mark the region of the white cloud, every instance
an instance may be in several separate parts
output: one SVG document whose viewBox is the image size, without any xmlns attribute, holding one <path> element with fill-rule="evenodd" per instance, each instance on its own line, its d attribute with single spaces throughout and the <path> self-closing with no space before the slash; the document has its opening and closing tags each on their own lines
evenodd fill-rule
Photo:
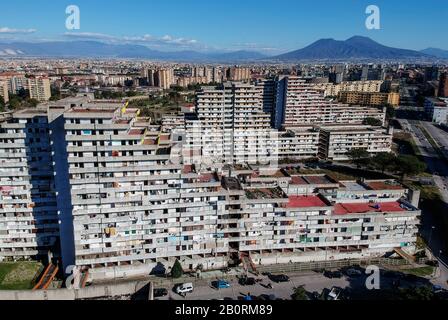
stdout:
<svg viewBox="0 0 448 320">
<path fill-rule="evenodd" d="M 17 29 L 6 27 L 0 27 L 0 33 L 3 34 L 21 34 L 34 33 L 38 30 L 34 29 Z"/>
<path fill-rule="evenodd" d="M 186 47 L 191 47 L 196 46 L 199 42 L 194 39 L 187 39 L 181 37 L 177 38 L 170 35 L 165 35 L 161 37 L 157 37 L 147 34 L 140 36 L 115 36 L 106 34 L 89 32 L 65 32 L 64 36 L 73 38 L 86 39 L 92 39 L 108 41 L 115 42 L 121 42 L 136 43 L 150 45 L 155 46 L 159 46 Z"/>
<path fill-rule="evenodd" d="M 64 36 L 76 38 L 93 39 L 113 40 L 115 39 L 117 40 L 120 38 L 109 35 L 100 33 L 86 32 L 68 32 L 64 33 Z"/>
</svg>

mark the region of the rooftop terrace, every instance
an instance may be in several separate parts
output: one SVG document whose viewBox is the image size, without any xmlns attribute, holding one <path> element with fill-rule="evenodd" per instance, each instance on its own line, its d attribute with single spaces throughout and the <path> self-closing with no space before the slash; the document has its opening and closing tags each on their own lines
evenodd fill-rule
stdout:
<svg viewBox="0 0 448 320">
<path fill-rule="evenodd" d="M 286 205 L 287 208 L 296 208 L 317 207 L 324 207 L 329 206 L 322 198 L 316 195 L 313 195 L 309 196 L 289 196 L 289 200 L 287 204 Z"/>
<path fill-rule="evenodd" d="M 246 192 L 246 197 L 251 200 L 260 199 L 279 199 L 284 198 L 286 199 L 287 197 L 281 188 L 259 188 L 257 189 L 247 189 Z"/>
<path fill-rule="evenodd" d="M 404 189 L 404 187 L 398 183 L 393 181 L 373 181 L 369 182 L 365 182 L 365 186 L 366 185 L 372 190 L 400 190 Z"/>
<path fill-rule="evenodd" d="M 339 215 L 353 214 L 362 213 L 368 213 L 375 212 L 379 213 L 392 212 L 397 212 L 410 211 L 414 209 L 408 207 L 403 204 L 399 202 L 395 201 L 396 202 L 385 202 L 373 204 L 371 203 L 339 203 L 334 206 L 334 214 Z"/>
</svg>

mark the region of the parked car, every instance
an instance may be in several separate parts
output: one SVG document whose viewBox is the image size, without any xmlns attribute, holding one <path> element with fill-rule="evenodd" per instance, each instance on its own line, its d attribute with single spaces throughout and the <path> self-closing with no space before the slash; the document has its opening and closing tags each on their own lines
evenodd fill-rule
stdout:
<svg viewBox="0 0 448 320">
<path fill-rule="evenodd" d="M 333 273 L 332 272 L 333 278 L 342 278 L 343 276 L 342 272 L 338 271 L 335 271 Z"/>
<path fill-rule="evenodd" d="M 179 294 L 184 294 L 193 292 L 193 284 L 191 283 L 185 283 L 180 285 L 179 285 L 175 287 L 175 292 Z"/>
<path fill-rule="evenodd" d="M 245 286 L 251 285 L 255 285 L 256 284 L 256 280 L 252 277 L 240 277 L 238 281 L 240 285 Z"/>
<path fill-rule="evenodd" d="M 333 273 L 330 271 L 324 271 L 323 275 L 328 278 L 333 278 Z"/>
<path fill-rule="evenodd" d="M 342 278 L 343 276 L 341 272 L 340 271 L 336 271 L 332 272 L 333 271 L 325 271 L 324 274 L 325 277 L 330 278 Z"/>
<path fill-rule="evenodd" d="M 277 283 L 282 282 L 287 282 L 289 281 L 289 277 L 288 276 L 283 274 L 277 275 L 272 275 L 272 273 L 269 277 L 272 281 Z"/>
<path fill-rule="evenodd" d="M 229 288 L 230 286 L 230 284 L 226 281 L 222 280 L 212 281 L 212 286 L 216 288 L 216 289 L 220 289 Z"/>
<path fill-rule="evenodd" d="M 354 268 L 350 268 L 346 270 L 346 274 L 351 277 L 357 277 L 362 275 L 362 272 L 361 271 Z"/>
<path fill-rule="evenodd" d="M 153 290 L 153 294 L 154 298 L 167 296 L 168 294 L 168 290 L 164 288 L 156 288 Z"/>
<path fill-rule="evenodd" d="M 327 300 L 339 300 L 339 297 L 342 292 L 342 289 L 337 287 L 333 287 L 330 292 L 329 292 L 327 296 Z"/>
<path fill-rule="evenodd" d="M 262 294 L 257 298 L 260 300 L 265 300 L 272 301 L 277 300 L 277 297 L 273 294 Z"/>
</svg>

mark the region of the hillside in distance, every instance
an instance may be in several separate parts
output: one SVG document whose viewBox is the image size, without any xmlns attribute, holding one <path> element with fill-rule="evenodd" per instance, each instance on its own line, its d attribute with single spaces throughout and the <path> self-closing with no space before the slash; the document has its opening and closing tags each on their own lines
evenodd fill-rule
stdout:
<svg viewBox="0 0 448 320">
<path fill-rule="evenodd" d="M 431 58 L 431 55 L 416 51 L 389 47 L 378 43 L 367 37 L 355 36 L 344 41 L 329 39 L 321 39 L 302 49 L 297 50 L 273 57 L 271 58 L 283 61 L 308 60 L 316 60 L 320 59 L 327 60 L 371 59 L 388 59 L 392 60 L 396 59 L 423 58 Z"/>
</svg>

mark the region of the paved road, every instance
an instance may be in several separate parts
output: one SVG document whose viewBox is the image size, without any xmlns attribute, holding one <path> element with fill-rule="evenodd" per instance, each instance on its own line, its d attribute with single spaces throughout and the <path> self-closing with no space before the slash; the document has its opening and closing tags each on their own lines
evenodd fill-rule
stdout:
<svg viewBox="0 0 448 320">
<path fill-rule="evenodd" d="M 448 149 L 448 132 L 447 132 L 433 124 L 433 123 L 425 121 L 420 122 L 431 135 L 434 139 L 442 148 L 443 149 L 444 148 Z"/>
<path fill-rule="evenodd" d="M 412 136 L 424 160 L 428 166 L 428 170 L 433 174 L 434 181 L 440 192 L 443 200 L 448 206 L 448 166 L 446 160 L 440 158 L 440 156 L 430 143 L 417 125 L 423 125 L 435 141 L 439 144 L 448 142 L 445 137 L 441 138 L 442 133 L 438 132 L 434 135 L 435 129 L 439 129 L 434 127 L 431 123 L 420 121 L 400 119 L 403 127 L 409 129 Z M 432 214 L 426 214 L 423 218 L 421 232 L 428 241 L 431 238 L 429 245 L 433 253 L 438 259 L 441 266 L 440 273 L 439 284 L 445 285 L 448 278 L 448 253 L 439 251 L 445 248 L 444 246 L 447 235 L 440 230 Z M 433 225 L 436 228 L 432 229 Z M 446 136 L 448 134 L 444 132 Z"/>
<path fill-rule="evenodd" d="M 258 276 L 257 279 L 262 279 L 261 283 L 250 286 L 241 286 L 235 278 L 230 281 L 231 287 L 217 290 L 209 284 L 196 286 L 193 293 L 189 294 L 184 298 L 170 290 L 173 288 L 167 288 L 170 292 L 169 296 L 160 299 L 166 300 L 170 299 L 177 300 L 205 300 L 231 298 L 235 300 L 244 295 L 250 294 L 257 296 L 263 294 L 275 294 L 276 297 L 284 299 L 291 299 L 291 295 L 294 287 L 304 285 L 306 290 L 311 292 L 316 291 L 320 292 L 325 288 L 330 288 L 333 286 L 345 287 L 349 285 L 349 281 L 345 278 L 337 279 L 329 279 L 320 274 L 313 272 L 308 272 L 289 276 L 291 281 L 282 283 L 274 283 L 269 280 L 267 276 Z M 271 289 L 264 287 L 268 283 L 272 284 L 273 288 Z"/>
<path fill-rule="evenodd" d="M 323 276 L 322 274 L 314 272 L 304 272 L 289 274 L 291 281 L 282 283 L 273 283 L 265 276 L 256 277 L 262 279 L 261 284 L 272 283 L 273 288 L 269 289 L 259 284 L 251 286 L 240 286 L 236 278 L 230 281 L 231 287 L 217 290 L 209 285 L 195 285 L 194 292 L 187 295 L 185 298 L 173 292 L 171 288 L 166 287 L 169 291 L 169 295 L 165 297 L 156 299 L 165 300 L 210 300 L 214 299 L 218 300 L 227 299 L 237 300 L 243 296 L 249 294 L 256 296 L 263 294 L 274 294 L 277 298 L 286 299 L 290 299 L 293 292 L 293 288 L 303 285 L 306 290 L 310 292 L 317 292 L 321 293 L 325 288 L 329 289 L 334 286 L 344 288 L 348 287 L 356 291 L 361 289 L 365 290 L 366 274 L 360 277 L 352 278 L 345 277 L 338 279 L 330 279 Z M 387 288 L 391 288 L 394 278 L 380 277 L 380 286 L 382 289 Z M 430 281 L 431 283 L 440 285 L 445 288 L 448 288 L 445 278 L 440 277 Z M 402 281 L 402 286 L 412 286 L 418 283 Z M 355 295 L 352 299 L 356 299 Z"/>
</svg>

